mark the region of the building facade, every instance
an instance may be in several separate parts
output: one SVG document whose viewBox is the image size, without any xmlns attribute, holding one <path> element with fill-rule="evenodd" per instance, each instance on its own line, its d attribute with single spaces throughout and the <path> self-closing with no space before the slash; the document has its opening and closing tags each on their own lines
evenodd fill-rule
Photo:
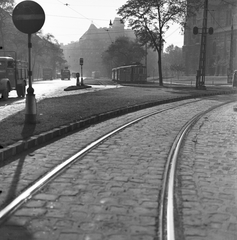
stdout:
<svg viewBox="0 0 237 240">
<path fill-rule="evenodd" d="M 83 75 L 88 77 L 92 77 L 92 72 L 99 72 L 103 76 L 107 75 L 105 67 L 102 63 L 102 55 L 115 40 L 117 37 L 125 36 L 135 40 L 135 35 L 133 30 L 129 29 L 125 29 L 123 22 L 119 18 L 115 18 L 113 22 L 110 27 L 106 28 L 98 28 L 92 23 L 87 31 L 81 37 L 78 42 L 75 42 L 63 47 L 65 57 L 71 70 L 71 71 L 80 72 L 79 58 L 83 58 L 84 62 L 83 67 Z"/>
<path fill-rule="evenodd" d="M 211 27 L 214 29 L 214 33 L 211 35 L 207 33 L 206 54 L 206 75 L 215 76 L 225 76 L 237 69 L 237 0 L 208 0 L 208 13 L 207 30 Z M 194 75 L 199 67 L 200 44 L 201 40 L 201 34 L 193 35 L 193 29 L 195 26 L 199 28 L 199 32 L 201 32 L 203 21 L 203 8 L 201 8 L 196 14 L 188 18 L 187 21 L 184 36 L 184 43 L 183 50 L 185 66 L 185 70 L 187 75 Z M 201 3 L 205 1 L 204 0 L 200 0 Z"/>
</svg>

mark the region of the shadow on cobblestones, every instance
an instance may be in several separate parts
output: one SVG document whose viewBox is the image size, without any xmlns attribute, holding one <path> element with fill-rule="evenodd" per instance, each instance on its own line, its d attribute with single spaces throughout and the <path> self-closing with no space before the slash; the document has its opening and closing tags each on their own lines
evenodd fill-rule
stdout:
<svg viewBox="0 0 237 240">
<path fill-rule="evenodd" d="M 12 179 L 11 185 L 8 191 L 7 196 L 3 204 L 4 205 L 8 204 L 11 201 L 18 195 L 16 194 L 17 190 L 18 184 L 21 178 L 21 174 L 22 172 L 25 159 L 25 157 L 21 157 L 19 160 L 15 170 L 14 175 Z"/>
<path fill-rule="evenodd" d="M 25 227 L 21 226 L 16 223 L 12 222 L 8 222 L 7 224 L 1 227 L 0 228 L 0 232 L 1 240 L 32 240 L 33 238 L 33 237 Z"/>
</svg>

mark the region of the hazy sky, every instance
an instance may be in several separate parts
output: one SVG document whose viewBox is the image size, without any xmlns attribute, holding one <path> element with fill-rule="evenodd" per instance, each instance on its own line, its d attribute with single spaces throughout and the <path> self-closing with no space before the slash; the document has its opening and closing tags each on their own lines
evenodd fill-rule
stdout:
<svg viewBox="0 0 237 240">
<path fill-rule="evenodd" d="M 127 0 L 35 0 L 44 10 L 46 15 L 46 19 L 44 25 L 42 29 L 44 34 L 49 33 L 53 34 L 55 38 L 59 41 L 59 43 L 67 44 L 73 41 L 78 41 L 81 36 L 86 32 L 92 22 L 97 27 L 109 27 L 109 22 L 116 17 L 118 17 L 116 13 L 118 8 L 125 4 Z M 182 46 L 183 42 L 183 38 L 180 33 L 179 27 L 174 25 L 166 35 L 167 45 L 173 44 L 178 46 Z M 23 0 L 15 0 L 16 5 Z"/>
</svg>

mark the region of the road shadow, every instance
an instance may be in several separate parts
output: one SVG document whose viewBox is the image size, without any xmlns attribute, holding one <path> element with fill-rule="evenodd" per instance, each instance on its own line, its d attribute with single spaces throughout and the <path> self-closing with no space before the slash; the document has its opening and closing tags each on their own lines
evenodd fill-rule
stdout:
<svg viewBox="0 0 237 240">
<path fill-rule="evenodd" d="M 10 221 L 0 226 L 0 239 L 3 240 L 33 240 L 33 236 L 32 235 L 26 228 L 27 227 L 22 226 L 15 222 L 10 222 Z"/>
<path fill-rule="evenodd" d="M 4 206 L 11 202 L 17 195 L 17 190 L 19 182 L 20 181 L 24 163 L 26 158 L 26 155 L 24 155 L 18 160 L 16 168 L 12 177 L 11 183 L 9 189 L 7 189 L 5 200 L 3 200 L 2 206 Z M 22 130 L 22 138 L 25 139 L 31 136 L 35 129 L 36 125 L 37 124 L 24 124 L 24 126 Z M 1 167 L 8 163 L 1 163 L 0 166 Z M 1 191 L 0 194 L 2 193 Z"/>
<path fill-rule="evenodd" d="M 3 205 L 4 207 L 7 203 L 8 204 L 17 197 L 17 190 L 18 184 L 20 180 L 23 167 L 25 159 L 25 157 L 21 157 L 19 160 L 15 170 L 14 175 L 12 178 L 12 181 L 6 197 L 4 202 Z"/>
<path fill-rule="evenodd" d="M 21 101 L 25 99 L 26 98 L 20 97 L 9 97 L 8 100 L 5 101 L 0 98 L 0 107 L 3 106 L 10 105 L 18 101 Z"/>
</svg>

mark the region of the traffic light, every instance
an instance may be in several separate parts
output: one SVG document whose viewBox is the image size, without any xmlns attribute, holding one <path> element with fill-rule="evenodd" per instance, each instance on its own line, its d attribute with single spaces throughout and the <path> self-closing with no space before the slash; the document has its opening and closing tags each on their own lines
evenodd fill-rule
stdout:
<svg viewBox="0 0 237 240">
<path fill-rule="evenodd" d="M 198 27 L 195 26 L 193 29 L 193 34 L 196 35 L 198 34 Z"/>
<path fill-rule="evenodd" d="M 80 58 L 80 65 L 83 65 L 83 58 Z"/>
<path fill-rule="evenodd" d="M 214 32 L 214 30 L 211 26 L 208 30 L 208 32 L 211 36 Z"/>
</svg>

